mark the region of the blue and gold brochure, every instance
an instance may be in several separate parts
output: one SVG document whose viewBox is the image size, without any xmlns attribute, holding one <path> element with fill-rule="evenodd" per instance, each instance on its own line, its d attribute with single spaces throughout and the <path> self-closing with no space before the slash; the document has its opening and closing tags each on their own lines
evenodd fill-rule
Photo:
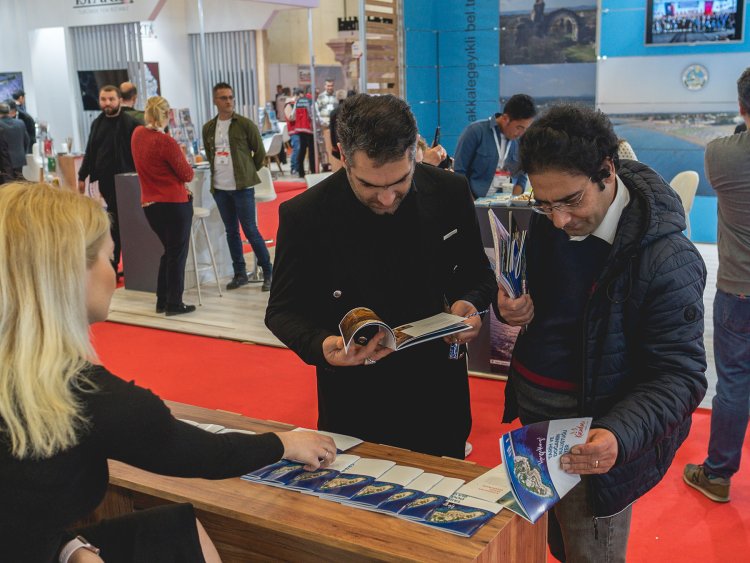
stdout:
<svg viewBox="0 0 750 563">
<path fill-rule="evenodd" d="M 465 481 L 461 479 L 445 477 L 422 495 L 404 506 L 397 514 L 400 517 L 416 521 L 423 521 L 436 509 L 440 506 L 463 485 Z"/>
<path fill-rule="evenodd" d="M 395 465 L 395 462 L 387 460 L 371 459 L 360 459 L 353 465 L 334 478 L 328 481 L 316 489 L 315 493 L 321 497 L 335 500 L 348 499 L 361 490 L 372 483 Z"/>
<path fill-rule="evenodd" d="M 437 508 L 424 520 L 424 524 L 441 529 L 448 532 L 467 537 L 471 536 L 502 509 L 502 505 L 482 500 L 459 493 L 455 493 Z"/>
<path fill-rule="evenodd" d="M 424 473 L 422 469 L 411 467 L 397 465 L 387 471 L 377 479 L 354 494 L 346 503 L 356 505 L 365 508 L 374 508 L 393 495 L 401 491 L 418 477 Z"/>
<path fill-rule="evenodd" d="M 328 467 L 308 472 L 295 474 L 292 479 L 285 482 L 287 488 L 304 492 L 314 492 L 320 487 L 329 481 L 339 476 L 341 472 L 346 470 L 360 460 L 359 456 L 348 454 L 340 454 L 336 458 Z"/>
<path fill-rule="evenodd" d="M 397 513 L 406 505 L 420 497 L 443 479 L 443 476 L 431 473 L 423 473 L 413 481 L 399 491 L 392 494 L 377 506 L 378 511 L 386 513 Z"/>
<path fill-rule="evenodd" d="M 580 475 L 565 473 L 561 468 L 560 457 L 569 451 L 573 446 L 585 443 L 590 429 L 592 418 L 588 417 L 545 421 L 521 427 L 506 434 L 500 438 L 501 455 L 512 493 L 516 501 L 519 515 L 534 523 L 576 485 L 580 482 Z"/>
<path fill-rule="evenodd" d="M 250 481 L 264 481 L 268 483 L 283 484 L 286 479 L 293 477 L 300 473 L 305 471 L 303 463 L 283 459 L 275 463 L 264 467 L 243 476 L 242 479 Z"/>
</svg>

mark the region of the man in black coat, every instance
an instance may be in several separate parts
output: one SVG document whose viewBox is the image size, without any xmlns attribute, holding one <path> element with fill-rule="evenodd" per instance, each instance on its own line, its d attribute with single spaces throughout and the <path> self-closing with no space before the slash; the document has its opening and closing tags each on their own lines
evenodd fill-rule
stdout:
<svg viewBox="0 0 750 563">
<path fill-rule="evenodd" d="M 27 133 L 23 123 L 10 115 L 10 106 L 6 101 L 0 104 L 0 127 L 2 128 L 8 148 L 14 175 L 19 178 L 21 177 L 22 169 L 26 162 L 26 151 L 29 141 Z"/>
<path fill-rule="evenodd" d="M 122 99 L 120 91 L 116 86 L 106 85 L 101 88 L 99 94 L 99 104 L 102 112 L 92 123 L 83 161 L 78 176 L 78 188 L 82 194 L 85 189 L 85 181 L 87 176 L 91 182 L 98 181 L 99 192 L 106 202 L 108 211 L 111 217 L 111 232 L 114 243 L 113 267 L 117 272 L 121 249 L 117 203 L 115 188 L 115 175 L 135 171 L 131 148 L 131 136 L 139 122 L 122 110 L 121 103 Z"/>
<path fill-rule="evenodd" d="M 12 94 L 13 99 L 17 105 L 18 117 L 23 123 L 26 128 L 29 139 L 27 153 L 30 153 L 33 146 L 37 141 L 36 134 L 36 124 L 34 119 L 31 115 L 27 113 L 25 103 L 25 92 L 22 90 L 18 90 Z"/>
<path fill-rule="evenodd" d="M 549 545 L 554 556 L 563 561 L 625 561 L 633 502 L 659 482 L 671 464 L 676 451 L 689 432 L 691 416 L 706 392 L 706 361 L 703 343 L 703 294 L 706 272 L 701 256 L 685 235 L 684 209 L 678 196 L 657 173 L 639 162 L 617 159 L 618 140 L 605 114 L 571 105 L 554 106 L 532 125 L 521 140 L 521 160 L 533 186 L 535 215 L 530 223 L 526 252 L 529 294 L 512 300 L 500 289 L 497 307 L 505 323 L 527 327 L 515 344 L 506 394 L 504 422 L 519 417 L 524 424 L 549 419 L 588 416 L 594 418 L 587 443 L 573 448 L 560 459 L 563 471 L 584 477 L 549 513 Z"/>
<path fill-rule="evenodd" d="M 498 288 L 482 245 L 472 198 L 466 178 L 414 162 L 418 127 L 407 104 L 394 96 L 356 95 L 342 103 L 337 126 L 343 168 L 319 184 L 281 206 L 275 270 L 265 324 L 307 363 L 317 366 L 319 428 L 426 453 L 463 458 L 471 421 L 465 347 L 479 332 L 481 317 Z M 353 343 L 346 353 L 337 325 L 348 311 L 360 305 L 372 309 L 392 328 L 446 311 L 465 317 L 472 328 L 444 340 L 437 339 L 395 352 L 381 345 L 383 333 L 375 335 L 365 344 Z M 454 360 L 450 356 L 451 342 L 460 345 Z"/>
</svg>

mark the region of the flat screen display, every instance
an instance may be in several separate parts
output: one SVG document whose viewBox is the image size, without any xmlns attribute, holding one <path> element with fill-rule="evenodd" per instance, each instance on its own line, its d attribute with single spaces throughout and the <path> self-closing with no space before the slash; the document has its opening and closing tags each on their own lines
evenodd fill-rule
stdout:
<svg viewBox="0 0 750 563">
<path fill-rule="evenodd" d="M 671 45 L 722 42 L 736 42 L 742 40 L 743 16 L 744 0 L 648 0 L 646 34 L 646 45 Z"/>
<path fill-rule="evenodd" d="M 111 85 L 119 87 L 120 84 L 129 80 L 127 69 L 118 69 L 114 70 L 78 71 L 79 86 L 80 88 L 84 110 L 95 111 L 100 110 L 98 99 L 99 99 L 99 90 L 106 85 Z"/>
</svg>

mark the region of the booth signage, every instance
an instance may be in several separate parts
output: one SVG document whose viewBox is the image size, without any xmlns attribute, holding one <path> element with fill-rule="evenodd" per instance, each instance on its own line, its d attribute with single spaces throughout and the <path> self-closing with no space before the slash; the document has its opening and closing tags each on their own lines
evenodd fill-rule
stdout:
<svg viewBox="0 0 750 563">
<path fill-rule="evenodd" d="M 51 2 L 47 0 L 27 0 L 28 14 L 34 14 L 34 23 L 37 28 L 62 26 L 67 27 L 127 23 L 135 21 L 153 21 L 157 16 L 167 0 L 68 0 Z"/>
</svg>

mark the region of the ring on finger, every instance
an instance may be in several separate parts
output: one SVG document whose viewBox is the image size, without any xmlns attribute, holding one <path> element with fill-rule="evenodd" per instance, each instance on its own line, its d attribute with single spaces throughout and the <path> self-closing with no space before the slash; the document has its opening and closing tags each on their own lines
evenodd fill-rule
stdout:
<svg viewBox="0 0 750 563">
<path fill-rule="evenodd" d="M 365 358 L 364 363 L 364 365 L 372 365 L 376 363 L 376 360 L 372 360 L 374 359 L 367 357 L 369 358 Z"/>
<path fill-rule="evenodd" d="M 599 460 L 595 460 L 594 464 L 594 468 L 597 469 L 599 468 Z"/>
</svg>

